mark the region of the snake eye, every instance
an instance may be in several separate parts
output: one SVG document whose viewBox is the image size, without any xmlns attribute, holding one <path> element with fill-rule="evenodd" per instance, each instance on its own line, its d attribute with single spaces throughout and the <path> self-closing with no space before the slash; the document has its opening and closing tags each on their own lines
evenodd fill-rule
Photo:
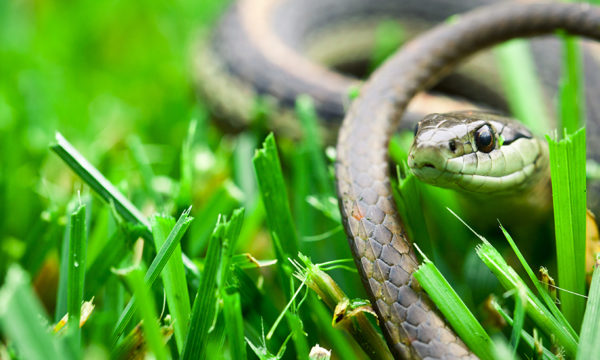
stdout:
<svg viewBox="0 0 600 360">
<path fill-rule="evenodd" d="M 451 152 L 455 152 L 456 150 L 456 144 L 455 140 L 450 140 L 449 143 L 449 148 Z"/>
<path fill-rule="evenodd" d="M 495 137 L 489 125 L 484 125 L 476 131 L 475 136 L 475 142 L 478 150 L 487 153 L 491 152 L 494 148 L 495 142 Z"/>
</svg>

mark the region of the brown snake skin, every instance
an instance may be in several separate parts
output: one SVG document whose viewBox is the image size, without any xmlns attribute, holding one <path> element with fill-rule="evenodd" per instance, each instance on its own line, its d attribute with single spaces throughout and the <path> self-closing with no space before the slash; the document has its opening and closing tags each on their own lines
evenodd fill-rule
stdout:
<svg viewBox="0 0 600 360">
<path fill-rule="evenodd" d="M 445 323 L 412 276 L 418 265 L 410 240 L 406 237 L 402 223 L 396 211 L 390 185 L 387 149 L 389 140 L 410 100 L 420 91 L 431 86 L 462 60 L 479 50 L 512 38 L 551 33 L 560 28 L 570 33 L 600 40 L 600 9 L 586 4 L 540 3 L 522 3 L 482 8 L 461 16 L 457 23 L 438 26 L 406 45 L 375 72 L 361 90 L 361 95 L 353 103 L 344 120 L 338 139 L 336 173 L 340 205 L 351 248 L 388 343 L 395 357 L 410 359 L 438 359 L 471 358 L 475 357 Z"/>
</svg>

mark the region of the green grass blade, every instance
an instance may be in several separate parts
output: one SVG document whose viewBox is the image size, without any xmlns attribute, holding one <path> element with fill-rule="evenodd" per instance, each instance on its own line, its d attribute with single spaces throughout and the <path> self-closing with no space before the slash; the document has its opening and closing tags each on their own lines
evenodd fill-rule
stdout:
<svg viewBox="0 0 600 360">
<path fill-rule="evenodd" d="M 555 302 L 540 282 L 520 251 L 510 235 L 502 225 L 499 225 L 503 233 L 527 274 L 530 280 L 534 285 L 538 293 L 541 297 L 544 303 L 554 316 L 571 335 L 573 338 L 577 339 L 577 334 L 572 327 L 563 314 L 558 308 Z"/>
<path fill-rule="evenodd" d="M 217 292 L 216 288 L 218 272 L 220 266 L 222 253 L 222 246 L 225 230 L 225 226 L 220 217 L 209 243 L 205 259 L 204 269 L 201 276 L 199 288 L 194 301 L 190 323 L 182 354 L 182 359 L 206 359 L 208 354 L 206 354 L 206 345 L 208 341 L 210 327 L 213 322 L 215 315 L 215 306 L 217 299 Z"/>
<path fill-rule="evenodd" d="M 514 115 L 532 129 L 535 133 L 542 134 L 549 130 L 547 119 L 549 118 L 546 110 L 546 106 L 542 94 L 540 84 L 536 76 L 535 65 L 527 41 L 518 39 L 506 42 L 500 45 L 495 48 L 495 54 L 498 62 L 501 78 L 509 105 Z"/>
<path fill-rule="evenodd" d="M 241 208 L 234 211 L 226 225 L 225 237 L 223 242 L 222 253 L 221 268 L 220 272 L 219 287 L 223 288 L 226 286 L 227 280 L 230 276 L 230 269 L 242 226 L 245 213 L 245 208 Z"/>
<path fill-rule="evenodd" d="M 160 274 L 171 256 L 172 255 L 193 218 L 189 217 L 191 207 L 182 212 L 182 213 L 166 240 L 155 257 L 145 275 L 144 280 L 147 285 L 151 286 Z M 134 304 L 134 298 L 132 297 L 120 316 L 118 321 L 113 331 L 113 341 L 116 342 L 125 329 L 132 317 L 135 309 Z"/>
<path fill-rule="evenodd" d="M 173 249 L 173 253 L 170 257 L 161 275 L 166 295 L 167 302 L 173 323 L 175 338 L 178 351 L 182 351 L 186 333 L 189 325 L 189 317 L 191 310 L 184 266 L 182 260 L 181 244 L 177 244 Z M 154 215 L 151 220 L 153 235 L 155 242 L 156 248 L 160 249 L 167 240 L 170 232 L 175 226 L 175 219 L 169 216 L 161 215 Z"/>
<path fill-rule="evenodd" d="M 547 136 L 549 145 L 555 227 L 558 274 L 558 284 L 560 288 L 579 294 L 585 294 L 585 264 L 586 242 L 586 185 L 585 170 L 586 164 L 585 129 L 581 129 L 572 135 L 567 135 L 564 140 L 556 141 Z M 563 291 L 561 297 L 562 311 L 574 329 L 579 329 L 583 317 L 585 302 L 583 298 Z"/>
<path fill-rule="evenodd" d="M 157 360 L 162 360 L 170 358 L 164 343 L 158 322 L 158 318 L 154 301 L 151 292 L 150 286 L 143 278 L 142 272 L 139 268 L 131 271 L 127 276 L 127 281 L 133 292 L 137 306 L 137 310 L 142 321 L 142 326 L 144 333 L 146 342 Z"/>
<path fill-rule="evenodd" d="M 108 203 L 113 203 L 118 213 L 126 220 L 130 222 L 142 224 L 149 229 L 149 222 L 141 212 L 126 198 L 113 185 L 68 142 L 58 131 L 55 136 L 56 140 L 56 144 L 52 145 L 51 148 L 74 172 L 104 200 Z"/>
<path fill-rule="evenodd" d="M 83 300 L 85 278 L 86 260 L 87 231 L 86 226 L 86 206 L 81 204 L 72 212 L 70 219 L 68 269 L 68 297 L 67 301 L 68 319 L 68 325 L 71 342 L 78 353 L 81 345 L 80 316 L 81 307 Z"/>
<path fill-rule="evenodd" d="M 505 320 L 510 326 L 513 326 L 513 320 L 500 306 L 496 301 L 492 301 L 492 305 Z M 535 339 L 524 330 L 521 330 L 520 335 L 522 340 L 526 343 L 529 348 L 533 350 L 535 346 Z M 543 355 L 545 359 L 556 360 L 559 358 L 544 346 L 542 350 L 543 351 Z"/>
<path fill-rule="evenodd" d="M 47 327 L 40 320 L 40 316 L 46 317 L 43 309 L 30 286 L 30 281 L 27 274 L 17 265 L 13 265 L 8 270 L 5 282 L 0 291 L 0 322 L 5 336 L 12 341 L 15 347 L 19 352 L 21 358 L 33 360 L 56 359 L 69 359 L 73 358 L 69 352 L 65 352 L 65 347 L 60 343 L 59 339 L 50 334 Z"/>
<path fill-rule="evenodd" d="M 488 242 L 482 238 L 483 243 L 477 246 L 476 251 L 479 256 L 497 278 L 505 289 L 509 291 L 524 291 L 526 295 L 525 310 L 529 317 L 547 334 L 555 336 L 557 343 L 563 346 L 568 356 L 572 356 L 576 353 L 577 343 L 577 339 L 571 335 L 571 333 L 556 320 L 552 314 L 532 292 L 526 285 L 513 268 L 508 265 L 497 250 Z"/>
<path fill-rule="evenodd" d="M 142 235 L 147 240 L 153 245 L 152 235 L 148 219 L 126 198 L 117 190 L 115 186 L 111 183 L 70 144 L 60 133 L 56 133 L 56 143 L 50 147 L 85 183 L 105 201 L 114 206 L 118 214 L 122 216 L 125 220 L 134 224 L 141 224 L 145 229 Z M 184 264 L 193 274 L 198 272 L 192 261 L 188 259 L 186 255 L 182 254 Z"/>
<path fill-rule="evenodd" d="M 513 328 L 511 333 L 510 344 L 513 350 L 513 357 L 516 357 L 516 353 L 523 328 L 525 316 L 525 310 L 526 294 L 520 288 L 515 294 L 514 298 L 515 304 Z"/>
<path fill-rule="evenodd" d="M 414 276 L 429 295 L 438 308 L 446 318 L 456 332 L 472 351 L 482 359 L 495 359 L 494 354 L 494 343 L 486 332 L 440 272 L 430 260 L 424 257 L 424 261 L 419 267 Z"/>
<path fill-rule="evenodd" d="M 293 293 L 290 284 L 292 272 L 288 259 L 296 259 L 298 252 L 298 239 L 292 218 L 285 184 L 273 133 L 267 136 L 263 144 L 263 148 L 256 151 L 253 161 L 261 198 L 266 210 L 266 217 L 279 267 L 278 276 L 286 300 L 290 299 Z"/>
<path fill-rule="evenodd" d="M 333 182 L 328 172 L 328 168 L 322 150 L 321 136 L 320 132 L 318 119 L 312 98 L 307 95 L 300 95 L 296 101 L 296 113 L 302 127 L 303 133 L 303 144 L 308 154 L 311 172 L 309 178 L 313 178 L 316 184 L 317 194 L 324 195 L 334 195 Z"/>
<path fill-rule="evenodd" d="M 256 151 L 253 161 L 258 182 L 260 192 L 267 215 L 267 222 L 271 233 L 276 235 L 282 242 L 281 250 L 283 250 L 282 259 L 296 258 L 298 251 L 298 240 L 293 223 L 284 180 L 273 134 L 269 134 L 263 144 L 263 148 Z"/>
<path fill-rule="evenodd" d="M 231 294 L 227 294 L 223 296 L 223 302 L 224 318 L 231 355 L 231 359 L 247 359 L 246 350 L 246 344 L 244 334 L 244 328 L 242 311 L 241 306 L 240 295 L 237 291 Z"/>
<path fill-rule="evenodd" d="M 596 265 L 593 274 L 586 308 L 581 331 L 581 335 L 577 357 L 577 359 L 591 359 L 597 357 L 600 352 L 600 270 L 600 266 Z"/>
<path fill-rule="evenodd" d="M 563 64 L 562 75 L 559 88 L 560 104 L 560 108 L 561 134 L 563 129 L 569 134 L 573 134 L 581 127 L 585 125 L 584 112 L 585 106 L 584 83 L 584 78 L 582 74 L 581 57 L 579 49 L 579 38 L 563 34 Z"/>
</svg>

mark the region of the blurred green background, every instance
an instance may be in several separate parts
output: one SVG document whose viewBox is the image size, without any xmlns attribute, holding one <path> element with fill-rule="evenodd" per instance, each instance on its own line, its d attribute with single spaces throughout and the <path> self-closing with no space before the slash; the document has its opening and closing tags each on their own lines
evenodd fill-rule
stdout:
<svg viewBox="0 0 600 360">
<path fill-rule="evenodd" d="M 73 192 L 64 183 L 71 176 L 48 149 L 56 130 L 64 135 L 114 182 L 136 178 L 124 141 L 132 134 L 139 136 L 144 143 L 159 144 L 154 149 L 161 154 L 152 158 L 160 173 L 169 175 L 178 170 L 176 158 L 191 117 L 198 105 L 190 74 L 191 50 L 194 40 L 212 24 L 216 16 L 226 4 L 218 0 L 188 1 L 117 1 L 8 0 L 0 2 L 0 147 L 0 231 L 4 252 L 10 252 L 14 242 L 26 237 L 34 219 L 46 208 L 62 204 Z"/>
</svg>

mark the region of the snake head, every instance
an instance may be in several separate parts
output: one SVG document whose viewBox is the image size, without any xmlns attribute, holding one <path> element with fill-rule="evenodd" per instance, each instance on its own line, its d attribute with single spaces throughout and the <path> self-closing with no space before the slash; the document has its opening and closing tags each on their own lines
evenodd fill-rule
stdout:
<svg viewBox="0 0 600 360">
<path fill-rule="evenodd" d="M 436 186 L 476 193 L 508 193 L 528 189 L 530 185 L 536 184 L 540 178 L 546 175 L 547 163 L 547 148 L 545 143 L 534 137 L 528 129 L 512 119 L 491 113 L 472 111 L 463 111 L 441 114 L 430 114 L 420 121 L 417 128 L 414 141 L 409 152 L 408 165 L 416 176 L 421 180 Z"/>
</svg>

